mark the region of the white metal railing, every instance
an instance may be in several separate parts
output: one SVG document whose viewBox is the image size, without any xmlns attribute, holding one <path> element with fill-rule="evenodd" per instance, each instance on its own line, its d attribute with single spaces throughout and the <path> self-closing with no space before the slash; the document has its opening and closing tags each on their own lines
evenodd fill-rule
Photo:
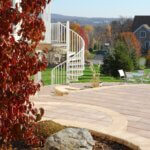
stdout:
<svg viewBox="0 0 150 150">
<path fill-rule="evenodd" d="M 67 43 L 67 39 L 66 34 L 67 36 L 66 31 L 67 33 L 66 25 L 65 24 L 57 23 L 52 23 L 51 26 L 51 43 L 54 44 L 66 44 Z"/>
<path fill-rule="evenodd" d="M 83 75 L 84 65 L 84 55 L 85 43 L 82 37 L 78 34 L 72 30 L 71 30 L 69 26 L 69 22 L 67 22 L 66 26 L 60 23 L 57 24 L 53 24 L 52 27 L 55 31 L 52 31 L 52 43 L 56 44 L 61 44 L 66 43 L 67 55 L 67 60 L 64 62 L 55 67 L 52 71 L 51 76 L 51 83 L 54 84 L 66 84 L 75 81 L 77 81 L 79 77 Z M 56 30 L 57 29 L 59 30 Z M 67 35 L 64 35 L 65 34 Z"/>
<path fill-rule="evenodd" d="M 78 77 L 83 75 L 84 65 L 84 54 L 85 44 L 83 38 L 78 34 L 72 30 L 70 28 L 70 46 L 69 53 L 75 54 L 73 56 L 69 56 L 68 61 L 68 66 L 67 70 L 68 76 L 70 82 L 73 81 L 79 80 L 78 79 Z"/>
<path fill-rule="evenodd" d="M 57 66 L 52 70 L 51 75 L 51 82 L 52 86 L 54 84 L 66 84 L 68 82 L 66 70 L 67 70 L 66 67 L 67 69 L 66 65 L 67 67 L 67 62 L 66 61 L 62 63 Z"/>
</svg>

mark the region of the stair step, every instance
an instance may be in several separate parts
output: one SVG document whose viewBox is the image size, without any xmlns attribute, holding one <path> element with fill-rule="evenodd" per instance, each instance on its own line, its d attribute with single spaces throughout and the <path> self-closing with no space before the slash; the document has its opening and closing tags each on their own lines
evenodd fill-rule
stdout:
<svg viewBox="0 0 150 150">
<path fill-rule="evenodd" d="M 68 67 L 82 67 L 84 65 L 82 64 L 68 64 Z"/>
<path fill-rule="evenodd" d="M 71 68 L 69 67 L 68 69 L 73 71 L 77 71 L 84 70 L 84 68 L 83 67 L 77 68 Z"/>
<path fill-rule="evenodd" d="M 71 72 L 69 73 L 70 72 L 66 73 L 70 76 L 80 76 L 82 74 L 82 70 L 81 72 L 75 72 L 73 73 Z"/>
<path fill-rule="evenodd" d="M 82 72 L 74 73 L 69 72 L 71 73 L 67 73 L 68 76 L 78 76 L 78 77 L 83 75 L 83 72 L 81 71 Z"/>
<path fill-rule="evenodd" d="M 67 74 L 68 76 L 73 77 L 79 77 L 81 75 L 77 74 Z"/>
<path fill-rule="evenodd" d="M 69 62 L 81 61 L 80 62 L 83 60 L 80 58 L 72 58 L 74 59 L 70 59 Z"/>
<path fill-rule="evenodd" d="M 67 44 L 65 43 L 52 43 L 52 46 L 55 47 L 62 47 L 66 48 L 67 46 Z"/>
<path fill-rule="evenodd" d="M 80 69 L 84 69 L 84 67 L 82 66 L 68 66 L 68 69 L 72 70 L 70 69 L 77 69 L 75 70 Z"/>
<path fill-rule="evenodd" d="M 77 82 L 78 80 L 78 78 L 74 79 L 70 79 L 70 82 Z"/>
<path fill-rule="evenodd" d="M 76 71 L 80 70 L 84 70 L 84 68 L 82 67 L 78 68 L 80 67 L 76 67 L 72 68 L 73 67 L 68 67 L 69 70 L 72 70 Z"/>
<path fill-rule="evenodd" d="M 69 57 L 73 56 L 77 53 L 74 52 L 69 52 Z"/>
<path fill-rule="evenodd" d="M 77 69 L 75 70 L 82 69 L 83 71 L 84 67 L 82 66 L 78 67 L 80 66 L 72 66 L 74 67 L 68 66 L 68 69 L 71 69 L 69 70 L 74 69 L 74 70 Z"/>
<path fill-rule="evenodd" d="M 66 72 L 71 73 L 76 73 L 84 71 L 82 70 L 84 69 L 80 69 L 76 70 L 69 70 Z"/>
<path fill-rule="evenodd" d="M 83 76 L 81 74 L 75 75 L 74 76 L 71 74 L 69 75 L 68 76 L 69 80 L 71 78 L 76 78 L 77 79 L 81 76 Z"/>
</svg>

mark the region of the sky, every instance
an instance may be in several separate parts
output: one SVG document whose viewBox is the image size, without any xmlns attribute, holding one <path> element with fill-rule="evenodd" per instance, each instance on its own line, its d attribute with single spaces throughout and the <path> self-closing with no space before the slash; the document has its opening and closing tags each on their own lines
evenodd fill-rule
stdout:
<svg viewBox="0 0 150 150">
<path fill-rule="evenodd" d="M 119 17 L 133 17 L 136 15 L 150 15 L 150 0 L 52 0 L 52 13 L 55 13 L 65 15 L 73 16 L 92 17 L 114 17 L 112 18 Z"/>
</svg>

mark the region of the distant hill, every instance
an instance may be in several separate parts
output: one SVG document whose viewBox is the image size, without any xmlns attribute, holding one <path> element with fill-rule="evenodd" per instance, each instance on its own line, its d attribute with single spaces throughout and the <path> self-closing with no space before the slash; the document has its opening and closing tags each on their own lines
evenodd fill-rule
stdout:
<svg viewBox="0 0 150 150">
<path fill-rule="evenodd" d="M 87 25 L 87 24 L 95 26 L 101 25 L 108 24 L 113 21 L 116 20 L 118 20 L 118 18 L 95 18 L 97 17 L 93 18 L 84 17 L 68 16 L 56 14 L 52 14 L 52 22 L 64 22 L 68 21 L 78 23 L 82 25 Z"/>
</svg>

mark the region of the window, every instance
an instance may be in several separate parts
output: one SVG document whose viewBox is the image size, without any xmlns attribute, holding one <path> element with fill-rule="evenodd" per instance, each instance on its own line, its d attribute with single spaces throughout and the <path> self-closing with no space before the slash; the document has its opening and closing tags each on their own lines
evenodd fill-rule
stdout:
<svg viewBox="0 0 150 150">
<path fill-rule="evenodd" d="M 140 38 L 146 38 L 146 32 L 145 31 L 141 31 L 140 34 Z"/>
<path fill-rule="evenodd" d="M 150 42 L 148 41 L 146 41 L 145 44 L 145 49 L 148 50 L 150 46 Z"/>
</svg>

